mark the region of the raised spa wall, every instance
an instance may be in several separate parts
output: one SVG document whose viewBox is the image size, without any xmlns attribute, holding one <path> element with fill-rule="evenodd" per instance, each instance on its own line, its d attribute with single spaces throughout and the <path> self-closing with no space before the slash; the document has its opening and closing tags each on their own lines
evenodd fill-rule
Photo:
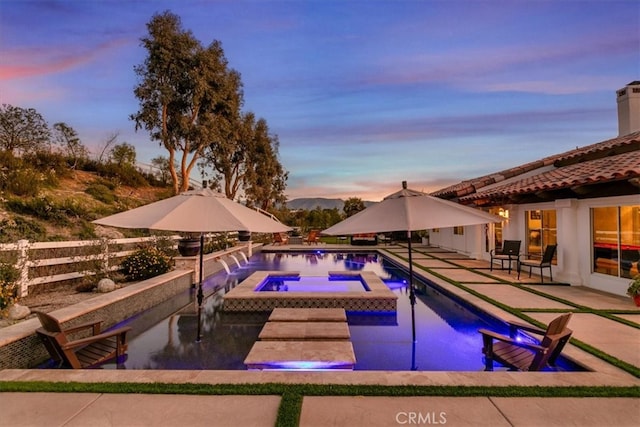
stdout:
<svg viewBox="0 0 640 427">
<path fill-rule="evenodd" d="M 95 297 L 74 305 L 48 313 L 60 320 L 65 328 L 92 321 L 102 321 L 102 330 L 107 329 L 126 319 L 164 302 L 192 287 L 197 281 L 198 257 L 176 257 L 176 268 L 172 271 L 105 294 L 100 294 Z M 32 368 L 46 361 L 50 356 L 34 331 L 41 326 L 39 320 L 35 317 L 0 329 L 0 369 Z M 204 278 L 224 270 L 223 261 L 230 265 L 236 261 L 230 256 L 242 252 L 247 254 L 247 247 L 243 245 L 221 252 L 205 255 L 203 261 Z M 262 247 L 254 245 L 252 248 L 253 252 L 259 252 Z"/>
</svg>

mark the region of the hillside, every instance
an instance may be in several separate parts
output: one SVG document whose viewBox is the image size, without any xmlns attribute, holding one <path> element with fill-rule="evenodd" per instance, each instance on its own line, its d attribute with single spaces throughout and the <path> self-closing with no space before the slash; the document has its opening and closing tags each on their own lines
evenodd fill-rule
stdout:
<svg viewBox="0 0 640 427">
<path fill-rule="evenodd" d="M 28 197 L 4 196 L 0 201 L 0 243 L 16 242 L 19 238 L 34 241 L 42 241 L 88 239 L 105 235 L 114 238 L 131 235 L 133 231 L 108 229 L 98 226 L 93 226 L 90 221 L 121 211 L 162 199 L 170 195 L 172 189 L 146 186 L 136 188 L 122 185 L 110 186 L 106 180 L 91 172 L 81 171 L 73 171 L 69 177 L 60 179 L 59 184 L 53 188 L 43 188 L 36 197 Z"/>
</svg>

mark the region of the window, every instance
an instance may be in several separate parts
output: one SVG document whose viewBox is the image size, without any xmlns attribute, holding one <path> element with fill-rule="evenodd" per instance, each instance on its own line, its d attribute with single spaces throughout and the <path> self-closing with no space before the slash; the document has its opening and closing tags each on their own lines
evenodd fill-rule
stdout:
<svg viewBox="0 0 640 427">
<path fill-rule="evenodd" d="M 464 226 L 457 226 L 453 227 L 453 234 L 456 235 L 464 235 Z"/>
<path fill-rule="evenodd" d="M 525 211 L 526 219 L 526 233 L 527 237 L 526 246 L 526 253 L 529 258 L 541 258 L 545 247 L 550 244 L 557 244 L 557 233 L 556 210 L 533 210 L 531 211 Z M 554 257 L 553 264 L 557 264 L 557 255 Z"/>
<path fill-rule="evenodd" d="M 494 223 L 494 231 L 493 235 L 494 239 L 494 247 L 496 251 L 501 251 L 503 243 L 503 232 L 502 227 L 503 223 Z M 489 213 L 490 213 L 504 217 L 506 219 L 508 219 L 508 210 L 501 208 L 494 207 L 489 209 Z M 488 236 L 485 236 L 485 249 L 488 253 L 491 248 L 489 246 Z M 486 227 L 484 231 L 488 231 Z"/>
<path fill-rule="evenodd" d="M 640 257 L 640 206 L 622 206 L 618 207 L 591 208 L 592 224 L 593 272 L 626 278 L 630 278 L 638 273 Z"/>
</svg>

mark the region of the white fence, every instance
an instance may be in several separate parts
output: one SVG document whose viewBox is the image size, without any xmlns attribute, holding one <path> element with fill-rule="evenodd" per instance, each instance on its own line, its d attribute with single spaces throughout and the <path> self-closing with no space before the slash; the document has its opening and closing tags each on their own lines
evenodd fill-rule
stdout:
<svg viewBox="0 0 640 427">
<path fill-rule="evenodd" d="M 45 286 L 49 284 L 58 283 L 80 279 L 88 275 L 95 274 L 96 270 L 107 271 L 118 270 L 120 262 L 123 258 L 133 253 L 138 245 L 157 241 L 158 237 L 145 237 L 143 238 L 111 239 L 100 239 L 84 241 L 46 242 L 30 242 L 26 240 L 21 240 L 14 244 L 0 244 L 0 254 L 2 258 L 15 260 L 15 266 L 21 274 L 18 283 L 18 296 L 23 297 L 28 295 L 30 286 Z M 101 263 L 99 268 L 86 268 L 91 263 Z M 51 274 L 54 270 L 63 271 Z"/>
</svg>

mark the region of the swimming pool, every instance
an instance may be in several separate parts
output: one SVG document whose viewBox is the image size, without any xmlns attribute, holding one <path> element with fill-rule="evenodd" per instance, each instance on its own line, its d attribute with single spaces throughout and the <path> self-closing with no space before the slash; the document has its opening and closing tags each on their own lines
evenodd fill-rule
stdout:
<svg viewBox="0 0 640 427">
<path fill-rule="evenodd" d="M 405 273 L 379 255 L 372 253 L 353 254 L 321 252 L 312 253 L 259 253 L 250 258 L 248 264 L 236 269 L 229 275 L 224 272 L 211 277 L 205 283 L 205 291 L 211 294 L 204 302 L 202 320 L 202 342 L 196 343 L 197 318 L 192 290 L 123 323 L 133 327 L 129 340 L 128 360 L 123 364 L 126 369 L 182 369 L 245 370 L 244 360 L 251 349 L 268 317 L 269 312 L 226 312 L 222 310 L 223 296 L 255 271 L 299 271 L 301 275 L 320 276 L 336 270 L 374 271 L 397 296 L 397 309 L 394 313 L 374 312 L 348 314 L 349 328 L 357 362 L 354 370 L 482 371 L 484 366 L 481 350 L 483 341 L 477 329 L 488 328 L 507 334 L 507 328 L 503 323 L 482 315 L 447 297 L 433 288 L 417 283 L 415 312 L 416 326 L 416 342 L 412 338 L 411 307 L 409 300 Z"/>
</svg>

